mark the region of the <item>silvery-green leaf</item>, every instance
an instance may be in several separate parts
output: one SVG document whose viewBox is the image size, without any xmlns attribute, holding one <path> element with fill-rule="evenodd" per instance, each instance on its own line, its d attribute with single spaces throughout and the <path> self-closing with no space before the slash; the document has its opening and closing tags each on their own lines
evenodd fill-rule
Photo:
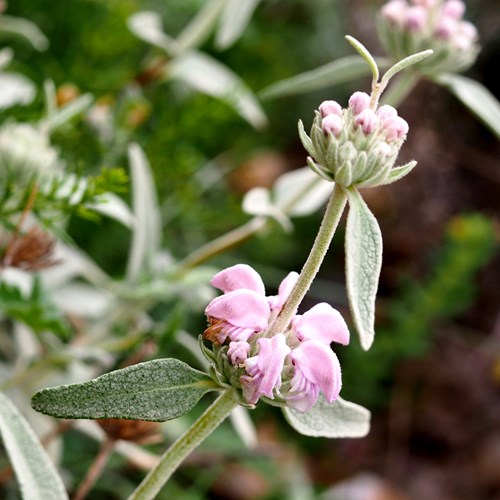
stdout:
<svg viewBox="0 0 500 500">
<path fill-rule="evenodd" d="M 17 409 L 4 394 L 0 393 L 0 431 L 3 443 L 15 472 L 21 490 L 22 498 L 26 500 L 67 500 L 67 495 L 62 481 L 57 472 L 55 467 L 43 448 L 34 432 L 25 419 Z"/>
<path fill-rule="evenodd" d="M 165 33 L 163 29 L 163 24 L 160 15 L 152 11 L 142 11 L 130 16 L 127 21 L 127 25 L 131 32 L 139 38 L 145 41 L 161 48 L 170 54 L 174 53 L 177 45 L 174 39 Z"/>
<path fill-rule="evenodd" d="M 416 161 L 412 161 L 402 166 L 392 168 L 387 178 L 383 182 L 377 185 L 387 185 L 396 182 L 404 177 L 413 170 L 417 163 Z"/>
<path fill-rule="evenodd" d="M 266 125 L 267 119 L 259 103 L 253 94 L 240 78 L 227 67 L 208 55 L 195 51 L 191 51 L 171 61 L 168 77 L 175 80 L 181 80 L 192 88 L 198 91 L 219 99 L 225 102 L 232 107 L 245 119 L 256 128 L 260 128 Z"/>
<path fill-rule="evenodd" d="M 0 31 L 21 35 L 29 41 L 36 50 L 43 51 L 48 47 L 49 41 L 37 26 L 27 19 L 10 16 L 2 14 L 1 16 Z"/>
<path fill-rule="evenodd" d="M 209 37 L 213 27 L 219 17 L 223 7 L 226 3 L 226 0 L 212 0 L 205 3 L 200 9 L 195 16 L 176 38 L 177 46 L 177 53 L 179 54 L 187 50 L 197 48 Z"/>
<path fill-rule="evenodd" d="M 283 212 L 290 216 L 304 216 L 315 212 L 326 202 L 332 191 L 332 183 L 328 182 L 321 178 L 308 167 L 304 167 L 284 174 L 278 178 L 273 187 L 273 191 L 275 203 Z"/>
<path fill-rule="evenodd" d="M 500 103 L 490 91 L 477 81 L 471 79 L 457 74 L 445 73 L 433 77 L 434 81 L 446 87 L 451 92 L 481 120 L 489 127 L 496 136 L 500 138 Z"/>
<path fill-rule="evenodd" d="M 291 223 L 285 213 L 271 201 L 270 193 L 268 189 L 261 187 L 255 187 L 246 193 L 242 202 L 242 208 L 244 212 L 251 215 L 269 217 L 275 218 L 282 226 L 286 231 L 290 231 L 292 227 Z"/>
<path fill-rule="evenodd" d="M 139 145 L 134 143 L 129 145 L 128 154 L 131 172 L 132 194 L 132 204 L 135 220 L 133 234 L 127 269 L 127 279 L 132 282 L 136 280 L 140 273 L 155 255 L 159 249 L 161 233 L 161 216 L 158 204 L 154 181 L 147 158 Z"/>
<path fill-rule="evenodd" d="M 283 412 L 288 422 L 295 430 L 304 435 L 314 437 L 339 438 L 359 438 L 368 435 L 370 424 L 370 412 L 362 406 L 344 400 L 340 398 L 332 403 L 327 403 L 321 394 L 315 406 L 306 412 L 301 412 L 287 407 L 283 408 Z"/>
<path fill-rule="evenodd" d="M 34 85 L 30 80 L 19 74 L 7 72 L 2 72 L 0 75 L 0 109 L 4 109 L 16 105 L 27 105 L 32 102 L 36 94 L 36 90 Z"/>
<path fill-rule="evenodd" d="M 192 368 L 182 361 L 175 359 L 159 359 L 134 365 L 102 375 L 96 379 L 86 382 L 43 389 L 35 394 L 32 399 L 32 407 L 39 412 L 60 418 L 85 418 L 89 419 L 118 418 L 154 421 L 164 421 L 174 419 L 190 411 L 204 394 L 219 388 L 208 375 Z"/>
<path fill-rule="evenodd" d="M 316 156 L 316 152 L 312 141 L 305 131 L 304 126 L 302 120 L 299 120 L 298 125 L 298 129 L 299 137 L 303 145 L 306 150 L 313 158 Z"/>
<path fill-rule="evenodd" d="M 310 71 L 305 72 L 277 82 L 263 89 L 259 94 L 263 99 L 267 99 L 311 92 L 356 79 L 371 74 L 371 69 L 361 56 L 348 56 L 334 61 Z M 387 65 L 387 61 L 383 60 L 378 64 Z"/>
<path fill-rule="evenodd" d="M 352 317 L 360 338 L 361 346 L 367 351 L 374 341 L 375 303 L 382 260 L 382 236 L 377 220 L 368 207 L 357 189 L 347 189 L 349 205 L 349 211 L 347 221 L 345 241 L 346 253 L 346 280 L 348 296 Z"/>
<path fill-rule="evenodd" d="M 115 220 L 121 223 L 128 228 L 132 227 L 135 219 L 129 207 L 124 200 L 114 193 L 108 192 L 100 196 L 98 202 L 92 204 L 88 204 L 87 207 Z"/>
<path fill-rule="evenodd" d="M 260 2 L 260 0 L 226 0 L 224 10 L 221 17 L 215 43 L 219 49 L 226 49 L 235 43 L 235 42 L 241 35 L 245 29 L 254 11 Z"/>
</svg>

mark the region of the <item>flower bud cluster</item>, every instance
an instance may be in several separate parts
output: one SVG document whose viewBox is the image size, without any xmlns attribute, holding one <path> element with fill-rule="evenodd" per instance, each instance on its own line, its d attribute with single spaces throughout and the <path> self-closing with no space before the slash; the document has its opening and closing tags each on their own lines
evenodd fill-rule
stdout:
<svg viewBox="0 0 500 500">
<path fill-rule="evenodd" d="M 258 273 L 248 265 L 238 264 L 216 274 L 210 283 L 225 293 L 212 300 L 205 310 L 209 324 L 203 336 L 204 341 L 212 342 L 210 348 L 204 347 L 203 352 L 212 363 L 216 378 L 222 384 L 239 388 L 243 404 L 254 406 L 262 396 L 276 405 L 287 406 L 303 412 L 308 411 L 317 401 L 321 391 L 328 402 L 332 402 L 338 398 L 341 387 L 341 374 L 339 360 L 330 347 L 330 342 L 349 343 L 349 331 L 340 313 L 325 303 L 318 304 L 302 315 L 296 314 L 285 331 L 270 335 L 269 328 L 282 309 L 298 278 L 297 273 L 292 272 L 282 282 L 277 296 L 266 296 L 263 282 Z"/>
<path fill-rule="evenodd" d="M 335 101 L 326 101 L 321 104 L 315 116 L 309 138 L 301 129 L 301 138 L 304 146 L 312 156 L 308 161 L 311 168 L 323 177 L 345 187 L 353 185 L 360 187 L 369 187 L 394 182 L 390 178 L 396 158 L 409 130 L 408 123 L 399 116 L 396 109 L 388 105 L 383 105 L 377 109 L 372 105 L 370 96 L 363 92 L 356 92 L 350 97 L 348 106 L 345 110 Z"/>
<path fill-rule="evenodd" d="M 479 51 L 477 30 L 474 25 L 462 19 L 466 8 L 462 0 L 396 0 L 391 0 L 381 8 L 379 18 L 379 31 L 382 43 L 387 51 L 397 59 L 401 59 L 416 52 L 428 49 L 432 49 L 435 53 L 432 57 L 419 65 L 419 70 L 428 74 L 440 72 L 456 72 L 464 70 L 474 62 Z"/>
</svg>

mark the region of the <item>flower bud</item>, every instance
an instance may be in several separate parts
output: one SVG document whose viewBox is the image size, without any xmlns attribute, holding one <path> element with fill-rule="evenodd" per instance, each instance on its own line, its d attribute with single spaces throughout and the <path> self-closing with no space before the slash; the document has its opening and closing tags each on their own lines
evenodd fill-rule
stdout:
<svg viewBox="0 0 500 500">
<path fill-rule="evenodd" d="M 390 23 L 398 26 L 402 26 L 408 9 L 408 6 L 405 0 L 393 0 L 383 6 L 381 10 L 381 16 Z"/>
<path fill-rule="evenodd" d="M 442 15 L 458 20 L 462 18 L 465 12 L 466 7 L 463 1 L 459 0 L 448 0 L 444 2 L 442 9 Z"/>
<path fill-rule="evenodd" d="M 356 92 L 349 98 L 349 106 L 353 111 L 354 115 L 357 115 L 370 106 L 370 97 L 367 93 L 363 92 Z"/>
<path fill-rule="evenodd" d="M 327 134 L 332 134 L 337 137 L 338 137 L 343 128 L 343 121 L 341 117 L 335 114 L 329 114 L 323 118 L 321 124 L 323 131 Z"/>
<path fill-rule="evenodd" d="M 404 25 L 409 31 L 414 32 L 420 32 L 423 30 L 426 23 L 427 22 L 428 12 L 424 7 L 420 6 L 415 6 L 409 8 L 406 14 Z"/>
<path fill-rule="evenodd" d="M 382 125 L 386 132 L 387 140 L 390 141 L 397 139 L 404 139 L 408 133 L 409 127 L 407 122 L 399 116 L 395 116 L 387 119 L 382 122 Z"/>
<path fill-rule="evenodd" d="M 379 121 L 377 116 L 373 110 L 368 108 L 369 109 L 365 109 L 355 116 L 355 124 L 361 127 L 362 130 L 365 135 L 371 134 L 377 126 Z"/>
<path fill-rule="evenodd" d="M 319 107 L 319 110 L 322 116 L 325 117 L 332 114 L 341 116 L 342 112 L 342 108 L 341 108 L 340 104 L 335 101 L 331 100 L 326 100 L 328 101 L 324 101 Z"/>
<path fill-rule="evenodd" d="M 380 120 L 384 120 L 398 115 L 397 111 L 393 106 L 387 105 L 383 105 L 378 109 L 376 113 Z"/>
</svg>

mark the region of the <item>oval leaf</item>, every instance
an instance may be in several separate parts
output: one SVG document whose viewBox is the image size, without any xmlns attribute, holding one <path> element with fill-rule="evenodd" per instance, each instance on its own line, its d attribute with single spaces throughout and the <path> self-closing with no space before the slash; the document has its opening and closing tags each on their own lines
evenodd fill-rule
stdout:
<svg viewBox="0 0 500 500">
<path fill-rule="evenodd" d="M 226 49 L 233 45 L 243 32 L 251 18 L 254 11 L 260 2 L 260 0 L 227 0 L 221 17 L 218 31 L 216 37 L 216 46 L 220 49 Z"/>
<path fill-rule="evenodd" d="M 486 88 L 478 82 L 469 78 L 455 74 L 440 74 L 435 77 L 434 81 L 446 87 L 452 93 L 481 120 L 489 127 L 496 136 L 500 138 L 500 104 L 493 94 Z"/>
<path fill-rule="evenodd" d="M 176 80 L 181 80 L 192 88 L 198 91 L 219 99 L 225 102 L 232 107 L 255 128 L 261 128 L 267 124 L 267 119 L 256 97 L 240 78 L 227 67 L 212 57 L 193 50 L 178 57 L 170 63 L 168 78 Z"/>
<path fill-rule="evenodd" d="M 43 448 L 34 432 L 21 414 L 5 395 L 0 392 L 0 430 L 5 448 L 15 472 L 21 489 L 22 497 L 27 500 L 64 500 L 68 499 L 63 483 L 58 474 L 55 467 Z"/>
<path fill-rule="evenodd" d="M 86 418 L 90 419 L 113 418 L 154 421 L 164 421 L 176 418 L 190 411 L 205 393 L 218 388 L 214 381 L 206 374 L 192 368 L 187 364 L 176 359 L 161 359 L 142 363 L 108 373 L 88 382 L 55 387 L 41 390 L 32 397 L 32 407 L 39 412 L 60 418 Z"/>
<path fill-rule="evenodd" d="M 357 438 L 367 436 L 370 426 L 370 412 L 362 406 L 346 401 L 340 398 L 332 403 L 327 403 L 321 395 L 316 405 L 307 412 L 303 413 L 289 408 L 283 408 L 283 412 L 288 422 L 295 430 L 304 435 L 314 437 L 341 438 Z"/>
<path fill-rule="evenodd" d="M 349 203 L 349 211 L 346 230 L 346 280 L 349 303 L 354 323 L 360 337 L 361 346 L 366 350 L 370 348 L 374 340 L 375 302 L 382 260 L 382 236 L 377 220 L 371 212 L 356 188 L 347 190 Z"/>
<path fill-rule="evenodd" d="M 0 109 L 4 109 L 16 105 L 27 105 L 32 102 L 36 94 L 36 88 L 32 82 L 20 74 L 4 72 L 0 74 Z"/>
</svg>

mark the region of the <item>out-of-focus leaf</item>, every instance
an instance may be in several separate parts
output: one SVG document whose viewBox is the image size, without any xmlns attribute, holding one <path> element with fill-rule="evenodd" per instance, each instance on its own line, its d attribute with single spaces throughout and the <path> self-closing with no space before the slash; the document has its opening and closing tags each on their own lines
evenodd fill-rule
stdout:
<svg viewBox="0 0 500 500">
<path fill-rule="evenodd" d="M 353 320 L 359 335 L 361 346 L 367 351 L 374 341 L 375 303 L 382 260 L 382 238 L 378 222 L 366 204 L 356 188 L 348 189 L 349 211 L 347 220 L 345 244 L 346 248 L 346 280 L 349 302 Z"/>
<path fill-rule="evenodd" d="M 264 99 L 268 99 L 310 92 L 346 82 L 371 74 L 371 69 L 363 58 L 359 56 L 347 56 L 317 68 L 274 83 L 259 92 L 259 96 Z M 386 60 L 381 60 L 378 66 L 387 64 Z"/>
<path fill-rule="evenodd" d="M 2 70 L 11 62 L 13 58 L 13 54 L 14 54 L 12 49 L 7 47 L 1 50 L 0 51 L 0 70 Z"/>
<path fill-rule="evenodd" d="M 64 485 L 51 460 L 41 445 L 37 437 L 23 416 L 4 394 L 0 392 L 0 430 L 4 445 L 19 482 L 23 499 L 28 500 L 68 500 Z"/>
<path fill-rule="evenodd" d="M 228 68 L 208 55 L 195 51 L 191 51 L 173 60 L 169 67 L 168 78 L 182 81 L 195 90 L 220 99 L 232 107 L 245 119 L 256 128 L 260 128 L 266 125 L 267 119 L 258 101 L 254 95 L 241 79 Z"/>
<path fill-rule="evenodd" d="M 141 271 L 147 263 L 158 251 L 160 245 L 161 229 L 161 216 L 158 204 L 155 186 L 149 164 L 143 150 L 136 144 L 131 144 L 128 149 L 128 153 L 131 171 L 132 193 L 132 202 L 135 219 L 133 231 L 133 236 L 127 269 L 127 279 L 133 283 L 138 277 Z"/>
<path fill-rule="evenodd" d="M 417 164 L 417 161 L 412 161 L 404 165 L 398 167 L 392 168 L 387 178 L 381 183 L 376 185 L 387 185 L 398 181 L 410 173 Z"/>
<path fill-rule="evenodd" d="M 370 412 L 362 406 L 344 400 L 340 398 L 332 403 L 327 403 L 321 394 L 316 405 L 307 412 L 300 412 L 287 407 L 283 408 L 283 412 L 288 422 L 295 430 L 304 435 L 314 437 L 341 438 L 357 438 L 366 436 L 368 434 L 370 425 Z"/>
<path fill-rule="evenodd" d="M 0 31 L 21 35 L 29 41 L 36 50 L 41 51 L 46 50 L 49 45 L 49 41 L 36 25 L 27 19 L 14 17 L 2 14 L 0 18 Z"/>
<path fill-rule="evenodd" d="M 244 31 L 251 18 L 254 11 L 260 2 L 260 0 L 226 0 L 224 10 L 220 19 L 219 27 L 216 36 L 216 46 L 220 49 L 226 49 L 235 43 Z"/>
<path fill-rule="evenodd" d="M 184 362 L 172 358 L 149 361 L 111 372 L 87 382 L 43 389 L 35 394 L 32 399 L 32 407 L 39 412 L 61 418 L 120 418 L 153 421 L 164 421 L 176 418 L 190 411 L 205 393 L 219 388 L 208 375 L 192 368 Z"/>
<path fill-rule="evenodd" d="M 66 123 L 74 117 L 89 108 L 93 101 L 93 96 L 90 94 L 85 94 L 80 96 L 66 105 L 51 112 L 51 116 L 42 122 L 41 123 L 42 128 L 49 130 L 53 130 Z"/>
<path fill-rule="evenodd" d="M 333 184 L 322 179 L 308 167 L 304 167 L 299 169 L 286 173 L 279 177 L 275 183 L 273 188 L 275 203 L 285 213 L 290 216 L 305 216 L 313 213 L 321 207 L 326 201 L 331 193 L 333 188 Z"/>
<path fill-rule="evenodd" d="M 285 231 L 291 231 L 292 226 L 290 221 L 280 208 L 279 208 L 272 202 L 270 193 L 268 189 L 261 187 L 255 187 L 246 193 L 243 199 L 242 206 L 243 211 L 248 214 L 258 216 L 271 217 L 277 220 L 281 224 Z"/>
<path fill-rule="evenodd" d="M 36 90 L 34 85 L 30 80 L 19 74 L 7 72 L 2 72 L 0 75 L 0 109 L 4 109 L 18 104 L 27 105 L 32 102 L 36 94 Z"/>
<path fill-rule="evenodd" d="M 139 38 L 145 41 L 161 48 L 170 54 L 174 53 L 176 49 L 176 44 L 175 40 L 164 32 L 161 17 L 156 12 L 150 11 L 142 11 L 130 16 L 127 21 L 127 25 L 131 32 Z"/>
<path fill-rule="evenodd" d="M 500 103 L 490 91 L 477 81 L 471 79 L 457 74 L 447 73 L 438 75 L 432 78 L 435 82 L 444 86 L 460 100 L 466 106 L 498 137 L 500 137 Z"/>
<path fill-rule="evenodd" d="M 134 217 L 128 206 L 123 199 L 113 193 L 108 192 L 100 196 L 98 202 L 87 205 L 87 207 L 111 218 L 130 228 L 134 223 Z"/>
<path fill-rule="evenodd" d="M 204 4 L 192 20 L 176 38 L 177 46 L 177 55 L 187 50 L 197 48 L 209 37 L 226 1 L 227 0 L 211 0 Z"/>
</svg>

